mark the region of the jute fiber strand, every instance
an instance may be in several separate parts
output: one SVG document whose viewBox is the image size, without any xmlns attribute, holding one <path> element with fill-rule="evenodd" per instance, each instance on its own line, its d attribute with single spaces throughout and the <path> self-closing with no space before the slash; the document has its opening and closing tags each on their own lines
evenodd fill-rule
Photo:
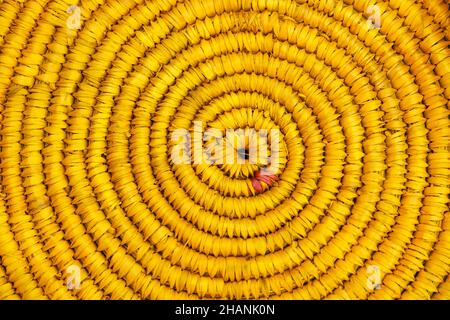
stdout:
<svg viewBox="0 0 450 320">
<path fill-rule="evenodd" d="M 449 185 L 450 14 L 447 0 L 343 0 L 85 0 L 0 0 L 0 299 L 428 299 L 450 299 L 450 242 Z M 177 128 L 193 132 L 198 121 L 207 129 L 279 130 L 279 168 L 266 176 L 260 164 L 175 163 L 170 155 L 176 146 L 171 136 Z M 275 142 L 269 138 L 262 143 L 271 147 Z"/>
</svg>

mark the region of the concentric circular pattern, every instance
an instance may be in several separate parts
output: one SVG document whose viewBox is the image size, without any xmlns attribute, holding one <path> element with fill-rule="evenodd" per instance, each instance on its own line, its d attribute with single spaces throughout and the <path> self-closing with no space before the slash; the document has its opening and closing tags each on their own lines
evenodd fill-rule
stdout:
<svg viewBox="0 0 450 320">
<path fill-rule="evenodd" d="M 450 299 L 450 246 L 449 183 L 450 15 L 446 0 L 254 0 L 0 0 L 0 299 L 54 299 L 245 299 Z M 237 151 L 244 155 L 243 164 L 177 163 L 170 157 L 176 146 L 171 136 L 179 129 L 195 132 L 195 123 L 224 132 L 229 129 L 279 131 L 278 168 L 268 176 L 260 173 L 264 163 L 248 163 L 248 141 Z M 68 270 L 80 270 L 79 287 L 68 285 Z M 262 143 L 270 148 L 275 143 L 269 138 Z M 79 29 L 76 17 L 81 13 Z"/>
</svg>

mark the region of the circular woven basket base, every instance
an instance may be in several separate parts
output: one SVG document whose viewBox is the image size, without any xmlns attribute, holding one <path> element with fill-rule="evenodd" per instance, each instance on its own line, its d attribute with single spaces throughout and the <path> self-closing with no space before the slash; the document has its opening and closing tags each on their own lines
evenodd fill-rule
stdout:
<svg viewBox="0 0 450 320">
<path fill-rule="evenodd" d="M 450 299 L 449 130 L 450 66 L 450 13 L 446 0 L 279 0 L 0 0 L 0 299 Z M 254 146 L 268 150 L 267 156 L 254 158 Z M 216 150 L 217 145 L 233 145 L 223 154 Z M 232 142 L 244 136 L 241 144 Z"/>
</svg>

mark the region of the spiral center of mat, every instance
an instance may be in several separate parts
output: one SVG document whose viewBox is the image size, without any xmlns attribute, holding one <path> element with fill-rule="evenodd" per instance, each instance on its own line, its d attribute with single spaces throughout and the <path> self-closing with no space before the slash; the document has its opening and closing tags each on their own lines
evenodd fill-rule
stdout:
<svg viewBox="0 0 450 320">
<path fill-rule="evenodd" d="M 248 161 L 250 158 L 249 149 L 247 148 L 239 148 L 238 150 L 238 154 L 240 158 L 246 161 Z"/>
</svg>

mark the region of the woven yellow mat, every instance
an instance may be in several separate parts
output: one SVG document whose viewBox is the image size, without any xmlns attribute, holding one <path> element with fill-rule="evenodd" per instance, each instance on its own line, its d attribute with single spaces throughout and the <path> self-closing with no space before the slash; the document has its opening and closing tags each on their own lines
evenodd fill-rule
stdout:
<svg viewBox="0 0 450 320">
<path fill-rule="evenodd" d="M 0 0 L 0 299 L 400 299 L 450 299 L 449 130 L 450 68 L 450 9 L 446 0 L 365 0 L 89 0 Z"/>
</svg>

